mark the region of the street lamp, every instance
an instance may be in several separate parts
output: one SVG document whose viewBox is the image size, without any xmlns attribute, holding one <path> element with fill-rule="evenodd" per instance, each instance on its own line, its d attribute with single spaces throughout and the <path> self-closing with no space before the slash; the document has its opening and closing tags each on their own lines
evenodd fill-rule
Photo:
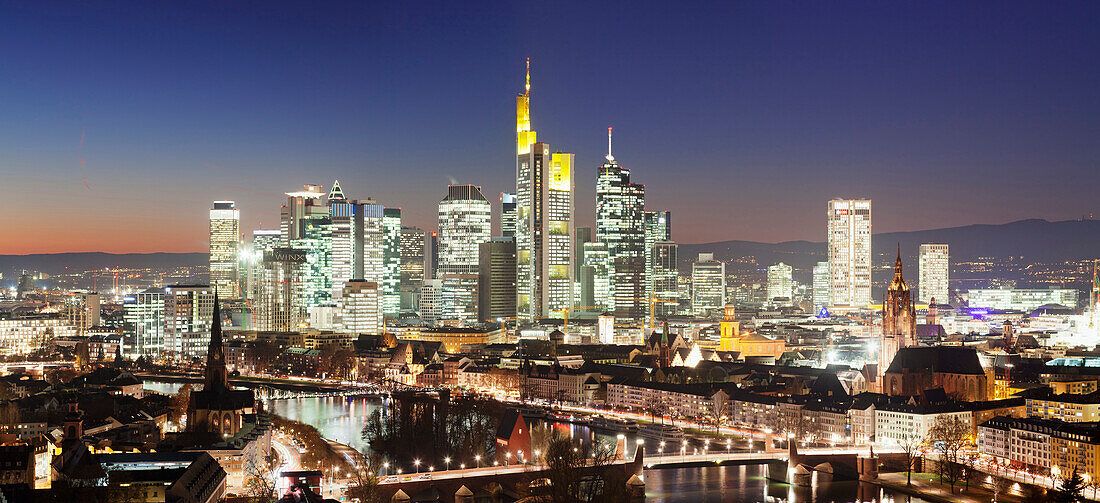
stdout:
<svg viewBox="0 0 1100 503">
<path fill-rule="evenodd" d="M 450 457 L 446 457 L 444 458 L 445 464 L 445 469 L 449 471 L 449 464 L 451 460 L 451 458 Z"/>
<path fill-rule="evenodd" d="M 421 460 L 417 459 L 413 461 L 416 468 L 416 473 L 418 473 L 420 462 L 420 461 Z"/>
<path fill-rule="evenodd" d="M 479 455 L 475 455 L 475 460 L 477 463 L 477 468 L 480 468 L 480 462 L 481 456 Z"/>
</svg>

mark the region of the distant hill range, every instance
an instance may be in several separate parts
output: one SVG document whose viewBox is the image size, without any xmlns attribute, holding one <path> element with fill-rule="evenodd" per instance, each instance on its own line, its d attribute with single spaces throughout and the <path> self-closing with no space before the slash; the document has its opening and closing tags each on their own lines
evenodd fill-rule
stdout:
<svg viewBox="0 0 1100 503">
<path fill-rule="evenodd" d="M 892 263 L 900 243 L 903 261 L 915 271 L 919 245 L 926 243 L 949 243 L 952 262 L 983 257 L 1021 257 L 1028 262 L 1049 262 L 1086 259 L 1100 257 L 1100 220 L 1078 220 L 1051 222 L 1039 219 L 1030 219 L 997 225 L 982 224 L 917 231 L 873 234 L 872 247 L 875 264 Z M 826 246 L 825 242 L 793 241 L 774 244 L 735 240 L 700 244 L 681 244 L 678 249 L 681 266 L 689 268 L 699 252 L 713 252 L 716 259 L 727 261 L 749 256 L 753 256 L 758 264 L 767 265 L 782 261 L 797 268 L 808 269 L 816 262 L 825 260 Z"/>
<path fill-rule="evenodd" d="M 977 225 L 907 232 L 875 233 L 872 242 L 876 265 L 888 264 L 893 261 L 899 242 L 904 261 L 915 269 L 918 246 L 923 243 L 949 243 L 952 261 L 966 260 L 985 256 L 1001 258 L 1022 256 L 1027 261 L 1050 262 L 1100 257 L 1100 220 L 1078 220 L 1051 222 L 1037 218 L 997 225 Z M 0 270 L 6 282 L 24 269 L 56 274 L 67 270 L 84 270 L 108 267 L 159 268 L 207 265 L 207 253 L 165 253 L 117 254 L 90 252 L 22 255 L 0 255 Z M 795 241 L 772 243 L 732 240 L 719 242 L 696 244 L 680 244 L 679 251 L 680 266 L 688 268 L 699 252 L 713 252 L 717 259 L 727 261 L 753 256 L 758 264 L 767 265 L 782 261 L 800 269 L 810 269 L 815 262 L 825 260 L 825 242 Z"/>
<path fill-rule="evenodd" d="M 97 252 L 71 253 L 16 255 L 0 255 L 0 273 L 3 273 L 5 282 L 12 280 L 23 270 L 37 271 L 52 274 L 64 273 L 66 269 L 79 271 L 83 270 L 120 267 L 127 268 L 168 268 L 184 266 L 208 265 L 208 253 L 146 253 L 116 254 Z"/>
</svg>

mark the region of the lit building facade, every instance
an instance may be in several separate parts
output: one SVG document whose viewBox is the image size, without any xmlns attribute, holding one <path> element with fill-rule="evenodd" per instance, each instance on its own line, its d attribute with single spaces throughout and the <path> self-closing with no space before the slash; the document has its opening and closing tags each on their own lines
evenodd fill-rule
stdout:
<svg viewBox="0 0 1100 503">
<path fill-rule="evenodd" d="M 697 260 L 692 264 L 692 311 L 697 316 L 708 316 L 722 311 L 726 304 L 725 263 L 714 259 L 713 253 L 699 253 Z"/>
<path fill-rule="evenodd" d="M 165 325 L 164 310 L 164 302 L 165 288 L 150 288 L 139 293 L 123 298 L 123 309 L 124 331 L 126 335 L 127 343 L 124 352 L 131 355 L 159 356 L 164 348 L 164 329 Z"/>
<path fill-rule="evenodd" d="M 596 219 L 595 240 L 607 245 L 609 258 L 611 291 L 616 319 L 640 320 L 645 317 L 646 284 L 645 279 L 646 233 L 644 203 L 644 186 L 630 181 L 630 171 L 616 161 L 611 152 L 611 127 L 608 131 L 608 151 L 605 162 L 599 167 L 596 185 Z"/>
<path fill-rule="evenodd" d="M 517 212 L 516 193 L 501 193 L 501 235 L 504 237 L 515 237 L 517 217 Z"/>
<path fill-rule="evenodd" d="M 830 305 L 829 290 L 830 285 L 829 266 L 828 261 L 822 261 L 815 264 L 812 270 L 812 295 L 815 313 L 819 311 L 824 307 Z"/>
<path fill-rule="evenodd" d="M 333 296 L 332 286 L 333 272 L 332 268 L 333 230 L 330 207 L 324 200 L 325 195 L 320 185 L 304 185 L 303 190 L 286 193 L 287 201 L 280 210 L 281 233 L 284 246 L 305 251 L 306 259 L 302 266 L 302 294 L 307 306 L 321 305 L 330 302 Z M 338 185 L 334 184 L 333 192 L 338 192 Z"/>
<path fill-rule="evenodd" d="M 382 332 L 383 326 L 383 313 L 381 309 L 380 296 L 385 295 L 376 282 L 357 280 L 351 280 L 344 283 L 344 290 L 342 294 L 342 319 L 345 332 L 356 334 L 378 334 Z"/>
<path fill-rule="evenodd" d="M 417 305 L 416 300 L 419 294 L 419 290 L 425 279 L 425 231 L 415 227 L 404 226 L 401 230 L 400 241 L 400 261 L 401 275 L 400 279 L 401 291 L 400 310 L 405 311 L 417 311 Z"/>
<path fill-rule="evenodd" d="M 767 302 L 772 305 L 781 306 L 787 306 L 792 304 L 791 300 L 793 289 L 793 282 L 792 278 L 793 270 L 791 266 L 781 262 L 767 267 Z"/>
<path fill-rule="evenodd" d="M 211 286 L 225 298 L 237 298 L 240 294 L 238 283 L 239 276 L 238 269 L 238 253 L 240 241 L 239 210 L 235 208 L 235 201 L 215 201 L 212 208 L 209 212 L 209 270 Z"/>
<path fill-rule="evenodd" d="M 480 244 L 479 259 L 479 287 L 478 318 L 483 321 L 510 320 L 516 316 L 516 261 L 515 240 L 510 237 L 502 237 Z"/>
<path fill-rule="evenodd" d="M 252 322 L 254 330 L 265 331 L 295 331 L 307 325 L 309 319 L 305 291 L 305 273 L 306 251 L 281 247 L 263 251 L 261 262 L 261 273 L 257 286 L 257 298 L 252 302 L 253 313 Z"/>
<path fill-rule="evenodd" d="M 203 356 L 206 351 L 214 312 L 215 296 L 213 289 L 208 285 L 178 285 L 166 287 L 164 293 L 164 351 L 178 359 L 186 360 Z"/>
<path fill-rule="evenodd" d="M 582 268 L 584 275 L 584 289 L 591 288 L 591 303 L 587 304 L 601 309 L 612 310 L 614 306 L 612 295 L 610 276 L 610 261 L 607 244 L 599 242 L 587 242 L 582 244 L 583 254 L 583 263 Z"/>
<path fill-rule="evenodd" d="M 489 201 L 483 196 L 480 187 L 472 185 L 450 185 L 448 189 L 448 194 L 438 205 L 439 243 L 439 274 L 476 274 L 479 266 L 478 256 L 480 244 L 491 240 L 491 207 Z"/>
<path fill-rule="evenodd" d="M 562 308 L 573 307 L 573 291 L 574 273 L 572 248 L 573 238 L 574 192 L 573 175 L 574 155 L 567 153 L 551 153 L 549 144 L 536 142 L 536 133 L 531 128 L 529 108 L 530 75 L 528 70 L 526 90 L 517 96 L 517 181 L 516 204 L 517 217 L 516 232 L 517 254 L 517 305 L 518 317 L 526 320 L 562 315 Z"/>
<path fill-rule="evenodd" d="M 1013 310 L 1030 311 L 1047 304 L 1055 304 L 1076 309 L 1079 292 L 1075 289 L 1060 289 L 1048 288 L 1046 289 L 972 289 L 968 291 L 969 306 L 973 308 L 985 308 L 1003 310 Z"/>
<path fill-rule="evenodd" d="M 100 294 L 96 292 L 77 290 L 69 293 L 65 306 L 65 312 L 69 323 L 75 327 L 82 336 L 88 328 L 99 325 L 101 321 L 101 311 Z"/>
<path fill-rule="evenodd" d="M 383 257 L 382 296 L 383 314 L 387 317 L 396 317 L 400 314 L 401 276 L 401 267 L 402 263 L 401 250 L 401 208 L 383 208 Z"/>
<path fill-rule="evenodd" d="M 645 299 L 651 298 L 655 291 L 655 276 L 654 247 L 657 242 L 672 242 L 671 227 L 671 211 L 644 211 L 645 248 L 646 280 L 646 286 Z"/>
<path fill-rule="evenodd" d="M 664 318 L 678 314 L 679 295 L 678 290 L 678 244 L 672 241 L 656 241 L 652 247 L 651 258 L 652 262 L 650 266 L 652 292 L 650 298 L 656 301 L 652 308 L 658 318 Z"/>
<path fill-rule="evenodd" d="M 918 300 L 922 303 L 929 303 L 934 298 L 940 303 L 948 303 L 949 275 L 950 264 L 949 259 L 949 244 L 921 244 L 919 248 L 918 263 L 919 263 Z"/>
<path fill-rule="evenodd" d="M 830 304 L 859 307 L 865 306 L 871 302 L 871 200 L 833 199 L 828 202 L 827 211 L 827 249 L 830 272 Z"/>
</svg>

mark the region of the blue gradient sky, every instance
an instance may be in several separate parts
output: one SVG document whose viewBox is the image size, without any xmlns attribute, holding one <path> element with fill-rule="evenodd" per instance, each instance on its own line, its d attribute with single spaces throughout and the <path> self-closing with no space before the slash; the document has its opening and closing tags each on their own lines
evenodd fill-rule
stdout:
<svg viewBox="0 0 1100 503">
<path fill-rule="evenodd" d="M 523 58 L 532 57 L 532 116 L 540 140 L 577 155 L 577 209 L 581 225 L 592 223 L 595 171 L 602 159 L 607 125 L 615 126 L 615 155 L 646 188 L 649 208 L 673 210 L 676 241 L 824 239 L 823 207 L 829 197 L 872 197 L 876 232 L 1040 218 L 1072 219 L 1095 211 L 1100 170 L 1100 4 L 1093 2 L 776 2 L 699 3 L 481 2 L 188 2 L 4 2 L 0 11 L 0 253 L 79 251 L 205 251 L 207 210 L 214 199 L 235 199 L 242 211 L 242 230 L 276 226 L 283 191 L 340 178 L 347 195 L 402 207 L 408 224 L 434 228 L 436 206 L 449 181 L 480 184 L 495 204 L 500 191 L 514 189 L 514 94 L 523 88 Z"/>
</svg>

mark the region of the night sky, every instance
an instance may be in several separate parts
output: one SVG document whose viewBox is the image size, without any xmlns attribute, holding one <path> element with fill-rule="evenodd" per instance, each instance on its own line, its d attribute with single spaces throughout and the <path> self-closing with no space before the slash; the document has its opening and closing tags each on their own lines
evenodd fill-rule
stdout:
<svg viewBox="0 0 1100 503">
<path fill-rule="evenodd" d="M 1072 219 L 1095 211 L 1100 174 L 1100 2 L 778 2 L 530 2 L 255 2 L 31 2 L 0 3 L 0 253 L 206 251 L 207 211 L 214 199 L 234 199 L 242 213 L 242 232 L 277 227 L 282 194 L 309 182 L 328 186 L 338 178 L 348 195 L 402 207 L 407 224 L 435 228 L 435 212 L 449 182 L 479 184 L 496 207 L 500 191 L 514 190 L 514 95 L 523 88 L 524 57 L 532 58 L 532 126 L 552 148 L 576 153 L 578 222 L 592 225 L 596 171 L 606 148 L 606 126 L 615 126 L 615 155 L 646 188 L 648 208 L 672 210 L 675 240 L 686 243 L 739 239 L 761 241 L 824 240 L 824 202 L 833 196 L 873 198 L 876 233 L 1033 218 Z"/>
</svg>

